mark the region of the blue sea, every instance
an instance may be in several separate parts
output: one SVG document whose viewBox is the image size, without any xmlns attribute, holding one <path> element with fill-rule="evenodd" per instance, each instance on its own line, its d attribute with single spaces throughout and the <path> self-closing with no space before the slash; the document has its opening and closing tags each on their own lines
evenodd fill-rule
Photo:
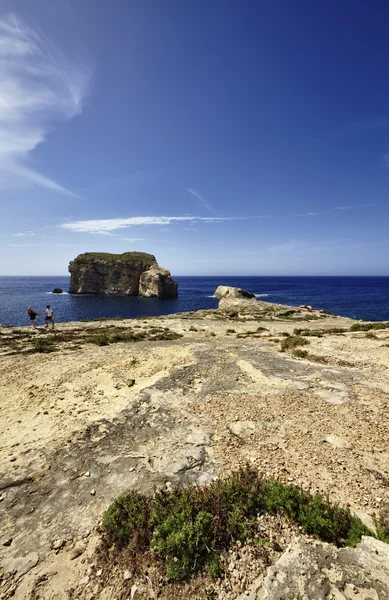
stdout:
<svg viewBox="0 0 389 600">
<path fill-rule="evenodd" d="M 74 321 L 105 317 L 120 317 L 127 318 L 153 316 L 203 309 L 216 309 L 218 302 L 212 295 L 219 284 L 239 287 L 255 293 L 258 299 L 295 306 L 306 304 L 344 316 L 367 320 L 389 320 L 389 277 L 235 277 L 231 276 L 187 277 L 175 277 L 179 285 L 179 297 L 175 299 L 158 300 L 135 297 L 114 297 L 87 295 L 78 296 L 65 293 L 60 295 L 50 293 L 56 286 L 66 291 L 69 285 L 69 276 L 57 277 L 0 277 L 0 324 L 10 324 L 15 326 L 28 325 L 26 313 L 28 305 L 41 313 L 48 303 L 54 309 L 56 321 Z"/>
</svg>

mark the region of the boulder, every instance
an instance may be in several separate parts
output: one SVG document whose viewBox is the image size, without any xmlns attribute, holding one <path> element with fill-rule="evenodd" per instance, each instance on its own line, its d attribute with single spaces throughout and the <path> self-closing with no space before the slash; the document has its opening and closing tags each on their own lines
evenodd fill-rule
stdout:
<svg viewBox="0 0 389 600">
<path fill-rule="evenodd" d="M 255 581 L 245 593 L 239 596 L 236 600 L 295 600 L 312 599 L 323 600 L 331 598 L 338 600 L 356 598 L 382 600 L 389 598 L 389 545 L 370 537 L 364 537 L 356 548 L 338 548 L 328 543 L 305 539 L 293 541 L 286 551 L 272 567 Z"/>
<path fill-rule="evenodd" d="M 153 255 L 139 252 L 130 252 L 119 254 L 89 252 L 80 255 L 69 264 L 69 271 L 71 275 L 69 293 L 76 294 L 98 294 L 135 296 L 139 294 L 149 297 L 177 297 L 177 284 L 171 277 L 169 271 L 161 268 Z M 143 277 L 141 286 L 141 276 L 150 271 L 149 277 Z"/>
<path fill-rule="evenodd" d="M 54 294 L 59 294 L 63 293 L 63 290 L 60 288 L 54 288 L 52 292 Z"/>
<path fill-rule="evenodd" d="M 255 295 L 240 288 L 219 285 L 214 294 L 215 298 L 219 300 L 226 297 L 231 298 L 255 298 Z"/>
<path fill-rule="evenodd" d="M 141 274 L 139 284 L 139 294 L 145 297 L 170 298 L 178 297 L 178 287 L 177 282 L 172 279 L 169 271 L 156 265 Z"/>
</svg>

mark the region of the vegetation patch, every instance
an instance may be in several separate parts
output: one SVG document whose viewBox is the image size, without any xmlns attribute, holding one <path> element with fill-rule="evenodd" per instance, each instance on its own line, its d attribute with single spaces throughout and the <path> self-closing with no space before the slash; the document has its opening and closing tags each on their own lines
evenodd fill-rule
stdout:
<svg viewBox="0 0 389 600">
<path fill-rule="evenodd" d="M 294 334 L 297 335 L 307 336 L 318 337 L 323 337 L 323 332 L 319 330 L 306 329 L 302 329 L 298 328 L 294 330 Z"/>
<path fill-rule="evenodd" d="M 58 350 L 58 346 L 56 345 L 55 340 L 51 337 L 47 338 L 46 336 L 41 338 L 36 338 L 31 341 L 31 351 L 41 353 L 49 353 L 54 352 Z"/>
<path fill-rule="evenodd" d="M 147 253 L 139 252 L 133 251 L 135 252 L 127 252 L 120 254 L 116 254 L 100 252 L 87 252 L 80 255 L 73 261 L 77 264 L 89 264 L 95 260 L 101 260 L 111 262 L 126 262 L 130 261 L 135 262 L 150 264 L 156 264 L 156 260 L 154 256 Z"/>
<path fill-rule="evenodd" d="M 297 358 L 303 358 L 303 359 L 308 357 L 308 352 L 304 350 L 298 348 L 292 351 L 292 355 Z"/>
<path fill-rule="evenodd" d="M 347 329 L 343 328 L 338 328 L 318 329 L 298 328 L 294 330 L 294 334 L 298 335 L 318 337 L 322 337 L 325 335 L 339 334 L 348 331 Z"/>
<path fill-rule="evenodd" d="M 362 331 L 379 330 L 388 329 L 389 327 L 389 322 L 371 322 L 369 323 L 356 323 L 351 326 L 349 331 L 355 332 L 356 331 Z"/>
<path fill-rule="evenodd" d="M 279 317 L 290 317 L 296 314 L 297 311 L 292 309 L 290 309 L 285 311 L 277 313 L 276 316 Z"/>
<path fill-rule="evenodd" d="M 283 351 L 293 349 L 299 346 L 303 346 L 309 344 L 309 342 L 306 338 L 301 336 L 293 335 L 294 336 L 289 336 L 284 338 L 281 342 L 281 350 Z"/>
<path fill-rule="evenodd" d="M 45 330 L 38 333 L 30 330 L 20 333 L 17 331 L 16 335 L 12 332 L 0 338 L 0 347 L 5 347 L 14 352 L 32 352 L 49 353 L 63 349 L 76 350 L 80 348 L 80 344 L 92 343 L 101 346 L 106 346 L 113 343 L 123 342 L 128 343 L 142 341 L 164 341 L 175 340 L 183 336 L 166 328 L 158 327 L 152 327 L 139 331 L 133 331 L 131 328 L 116 326 L 112 324 L 102 328 L 85 330 L 81 328 L 60 331 L 51 329 Z"/>
<path fill-rule="evenodd" d="M 196 573 L 206 569 L 215 578 L 221 575 L 223 562 L 221 557 L 237 541 L 244 542 L 257 533 L 259 515 L 280 513 L 297 524 L 306 532 L 322 540 L 341 546 L 356 546 L 364 535 L 374 535 L 359 519 L 351 514 L 350 510 L 330 503 L 319 494 L 312 495 L 293 485 L 288 485 L 274 479 L 266 479 L 251 467 L 247 466 L 225 479 L 216 481 L 205 487 L 190 486 L 184 489 L 157 492 L 153 497 L 140 494 L 134 491 L 121 495 L 106 511 L 102 523 L 104 546 L 119 552 L 124 549 L 135 557 L 145 552 L 150 552 L 150 556 L 162 566 L 166 566 L 167 578 L 172 581 L 187 579 Z M 383 523 L 379 535 L 386 536 L 388 532 Z"/>
<path fill-rule="evenodd" d="M 239 332 L 236 336 L 237 338 L 256 337 L 260 337 L 262 336 L 258 335 L 266 331 L 269 331 L 266 327 L 260 326 L 254 331 L 248 331 L 240 333 Z"/>
</svg>

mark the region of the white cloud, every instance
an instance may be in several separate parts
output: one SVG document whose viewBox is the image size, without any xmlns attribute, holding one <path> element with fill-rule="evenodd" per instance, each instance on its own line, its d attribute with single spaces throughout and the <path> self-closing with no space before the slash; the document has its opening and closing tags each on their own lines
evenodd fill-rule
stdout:
<svg viewBox="0 0 389 600">
<path fill-rule="evenodd" d="M 385 166 L 389 167 L 389 153 L 388 153 L 384 155 L 383 158 L 385 165 Z"/>
<path fill-rule="evenodd" d="M 33 231 L 29 231 L 27 232 L 22 232 L 13 234 L 14 237 L 34 236 L 36 235 Z"/>
<path fill-rule="evenodd" d="M 116 230 L 136 226 L 165 225 L 183 222 L 219 222 L 247 218 L 231 217 L 207 217 L 185 216 L 174 217 L 160 216 L 151 217 L 147 216 L 140 217 L 118 218 L 99 220 L 87 220 L 60 224 L 61 229 L 69 230 L 77 232 L 94 233 L 110 232 Z"/>
<path fill-rule="evenodd" d="M 75 195 L 56 182 L 33 169 L 28 164 L 29 155 L 38 145 L 44 141 L 47 134 L 59 121 L 69 119 L 81 113 L 83 103 L 92 69 L 73 63 L 42 34 L 38 33 L 24 24 L 13 14 L 0 18 L 0 184 L 11 189 L 19 185 L 33 185 L 69 195 Z"/>
<path fill-rule="evenodd" d="M 130 243 L 134 243 L 140 241 L 145 241 L 145 238 L 135 238 L 123 237 L 118 238 L 123 241 L 129 242 Z"/>
<path fill-rule="evenodd" d="M 197 198 L 206 209 L 212 212 L 212 207 L 208 201 L 202 196 L 197 192 L 191 188 L 186 188 L 186 191 Z"/>
<path fill-rule="evenodd" d="M 63 247 L 67 245 L 65 244 L 9 244 L 9 247 L 15 247 L 13 248 L 20 247 L 42 247 L 46 248 L 57 247 Z"/>
</svg>

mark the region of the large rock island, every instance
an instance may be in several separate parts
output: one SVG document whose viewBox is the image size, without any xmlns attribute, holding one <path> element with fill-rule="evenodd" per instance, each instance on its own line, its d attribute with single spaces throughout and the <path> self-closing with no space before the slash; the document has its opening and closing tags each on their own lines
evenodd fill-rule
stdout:
<svg viewBox="0 0 389 600">
<path fill-rule="evenodd" d="M 132 296 L 141 295 L 146 297 L 169 298 L 177 297 L 178 289 L 177 282 L 172 279 L 169 271 L 160 267 L 153 255 L 140 252 L 128 252 L 121 254 L 117 254 L 93 252 L 87 252 L 78 256 L 69 265 L 68 269 L 71 275 L 69 293 L 76 294 L 91 294 L 124 295 Z"/>
</svg>

